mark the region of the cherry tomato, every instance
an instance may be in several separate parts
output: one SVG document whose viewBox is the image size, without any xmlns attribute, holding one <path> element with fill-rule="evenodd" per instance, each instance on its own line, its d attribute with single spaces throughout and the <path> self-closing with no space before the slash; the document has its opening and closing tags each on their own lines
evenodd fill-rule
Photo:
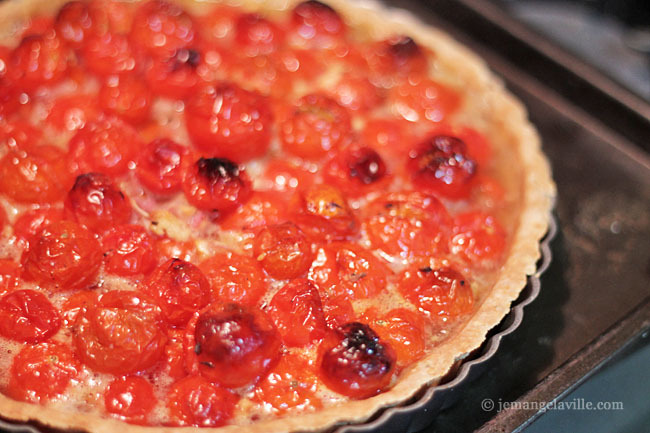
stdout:
<svg viewBox="0 0 650 433">
<path fill-rule="evenodd" d="M 192 17 L 183 10 L 179 5 L 158 0 L 146 2 L 139 6 L 133 19 L 133 24 L 129 36 L 131 43 L 153 57 L 166 57 L 185 47 L 195 39 L 195 28 Z"/>
<path fill-rule="evenodd" d="M 383 155 L 391 156 L 385 159 L 385 163 L 389 163 L 393 162 L 393 167 L 397 168 L 401 168 L 404 156 L 412 149 L 414 140 L 409 131 L 410 123 L 402 119 L 390 118 L 374 118 L 368 120 L 362 133 L 362 141 Z"/>
<path fill-rule="evenodd" d="M 38 86 L 53 84 L 64 79 L 68 66 L 68 58 L 70 54 L 60 37 L 53 30 L 41 35 L 26 36 L 14 50 L 9 60 L 9 66 L 7 70 L 8 76 L 13 83 L 28 92 L 34 91 Z"/>
<path fill-rule="evenodd" d="M 103 294 L 97 302 L 86 306 L 80 310 L 73 328 L 73 336 L 77 354 L 84 364 L 97 371 L 117 375 L 128 374 L 145 370 L 155 365 L 162 359 L 167 339 L 162 327 L 160 317 L 160 308 L 145 295 L 130 291 L 112 291 Z"/>
<path fill-rule="evenodd" d="M 443 196 L 450 199 L 459 199 L 469 197 L 477 167 L 476 162 L 468 156 L 467 149 L 465 143 L 457 137 L 442 135 L 436 135 L 427 140 L 408 154 L 410 158 L 408 166 L 414 185 L 419 189 L 425 192 Z"/>
<path fill-rule="evenodd" d="M 470 313 L 473 309 L 474 301 L 473 293 L 469 283 L 460 273 L 453 269 L 445 267 L 434 269 L 430 266 L 424 267 L 418 267 L 405 270 L 400 277 L 398 287 L 400 293 L 422 311 L 443 322 L 455 319 L 458 316 Z"/>
<path fill-rule="evenodd" d="M 376 151 L 368 147 L 354 146 L 345 149 L 338 153 L 331 159 L 326 164 L 323 168 L 323 175 L 326 182 L 337 187 L 343 191 L 347 191 L 349 197 L 359 197 L 374 191 L 387 190 L 391 180 L 384 161 Z"/>
<path fill-rule="evenodd" d="M 147 231 L 142 226 L 136 225 L 121 225 L 111 228 L 102 238 L 102 244 L 104 253 L 105 271 L 108 273 L 123 276 L 131 276 L 141 274 L 146 274 L 153 269 L 156 263 L 153 254 L 153 240 Z"/>
<path fill-rule="evenodd" d="M 317 393 L 318 389 L 318 382 L 314 365 L 305 357 L 298 354 L 288 353 L 283 355 L 278 364 L 271 371 L 266 378 L 262 379 L 255 388 L 253 400 L 262 404 L 265 408 L 269 407 L 274 414 L 281 415 L 293 410 L 312 409 L 318 409 L 322 408 L 322 402 Z"/>
<path fill-rule="evenodd" d="M 169 339 L 167 344 L 165 347 L 165 352 L 167 368 L 165 370 L 169 377 L 176 380 L 186 377 L 187 375 L 185 368 L 185 364 L 183 344 L 184 334 L 184 329 L 179 329 L 169 328 L 167 332 Z"/>
<path fill-rule="evenodd" d="M 400 192 L 398 193 L 389 193 L 377 199 L 369 204 L 366 209 L 367 216 L 364 220 L 363 227 L 373 248 L 377 248 L 388 254 L 405 258 L 414 255 L 426 255 L 447 251 L 447 242 L 451 224 L 451 220 L 443 204 L 435 197 L 417 192 Z"/>
<path fill-rule="evenodd" d="M 78 176 L 74 185 L 70 191 L 64 205 L 64 214 L 67 219 L 74 220 L 97 233 L 101 233 L 118 224 L 125 224 L 130 221 L 132 212 L 131 205 L 125 196 L 112 182 L 109 177 L 96 173 L 89 173 Z"/>
<path fill-rule="evenodd" d="M 182 173 L 182 167 L 184 162 L 189 153 L 186 147 L 166 138 L 158 138 L 149 143 L 142 152 L 137 160 L 136 175 L 139 181 L 146 187 L 154 192 L 162 194 L 169 194 L 181 191 Z"/>
<path fill-rule="evenodd" d="M 72 95 L 63 95 L 56 98 L 53 103 L 47 116 L 47 122 L 60 131 L 76 131 L 82 128 L 91 121 L 96 120 L 99 116 L 101 111 L 94 95 L 84 94 L 74 94 Z"/>
<path fill-rule="evenodd" d="M 300 3 L 294 7 L 291 16 L 291 28 L 293 33 L 307 45 L 310 49 L 331 49 L 339 45 L 344 41 L 346 30 L 345 24 L 338 13 L 334 9 L 327 5 L 318 1 L 312 0 L 308 0 Z"/>
<path fill-rule="evenodd" d="M 404 308 L 398 308 L 385 312 L 381 312 L 375 307 L 364 312 L 364 319 L 373 330 L 395 350 L 397 361 L 397 365 L 402 368 L 408 366 L 422 357 L 425 353 L 426 343 L 425 324 L 421 315 L 414 311 Z"/>
<path fill-rule="evenodd" d="M 441 123 L 436 125 L 428 134 L 429 137 L 442 136 L 446 136 L 456 138 L 464 143 L 466 152 L 468 158 L 476 162 L 479 167 L 488 164 L 492 157 L 492 145 L 485 135 L 470 127 Z"/>
<path fill-rule="evenodd" d="M 379 105 L 382 101 L 382 96 L 379 89 L 370 82 L 366 77 L 353 74 L 345 74 L 339 81 L 333 89 L 333 96 L 340 105 L 350 110 L 357 111 L 366 112 Z"/>
<path fill-rule="evenodd" d="M 271 368 L 275 367 L 281 356 L 281 343 L 279 334 L 271 322 L 261 311 L 254 309 L 249 310 L 237 304 L 211 304 L 193 317 L 186 329 L 185 347 L 189 372 L 198 372 L 207 379 L 229 388 L 236 388 L 254 383 L 267 375 Z"/>
<path fill-rule="evenodd" d="M 47 342 L 32 346 L 25 346 L 15 357 L 11 366 L 9 382 L 5 392 L 13 399 L 38 403 L 44 403 L 53 398 L 64 394 L 70 383 L 74 379 L 80 374 L 82 367 L 73 355 L 67 346 L 56 342 Z"/>
<path fill-rule="evenodd" d="M 226 230 L 232 230 L 255 231 L 265 226 L 269 225 L 282 223 L 288 219 L 288 207 L 287 194 L 274 191 L 254 191 L 246 203 L 239 207 L 234 211 L 223 218 L 220 222 L 222 228 Z"/>
<path fill-rule="evenodd" d="M 268 162 L 262 177 L 267 183 L 268 188 L 279 191 L 289 191 L 297 189 L 305 189 L 311 186 L 314 182 L 315 173 L 306 168 L 290 162 L 284 159 L 273 159 Z M 286 197 L 287 194 L 282 195 Z"/>
<path fill-rule="evenodd" d="M 210 211 L 229 212 L 247 201 L 251 194 L 252 188 L 250 181 L 243 168 L 229 160 L 218 158 L 201 158 L 187 168 L 182 183 L 182 187 L 186 197 L 190 203 L 200 209 Z"/>
<path fill-rule="evenodd" d="M 222 82 L 215 85 L 204 86 L 189 98 L 185 112 L 185 117 L 189 134 L 195 146 L 210 156 L 222 157 L 238 162 L 243 162 L 264 155 L 270 143 L 273 118 L 271 110 L 265 97 L 256 92 L 245 90 L 235 84 Z"/>
<path fill-rule="evenodd" d="M 93 3 L 78 1 L 70 1 L 64 5 L 59 11 L 55 20 L 54 27 L 63 40 L 71 46 L 77 48 L 83 45 L 86 39 L 90 35 L 100 35 L 108 30 L 109 24 L 109 19 L 105 10 L 98 7 Z"/>
<path fill-rule="evenodd" d="M 175 326 L 184 326 L 190 319 L 193 314 L 207 305 L 211 299 L 212 290 L 209 282 L 199 268 L 188 262 L 177 259 L 170 259 L 158 267 L 147 279 L 144 286 L 146 292 L 156 300 L 160 306 L 165 321 Z"/>
<path fill-rule="evenodd" d="M 288 283 L 275 294 L 268 305 L 267 312 L 275 324 L 284 344 L 291 347 L 303 347 L 319 341 L 324 337 L 327 327 L 318 288 L 312 281 L 304 279 L 295 279 Z"/>
<path fill-rule="evenodd" d="M 194 241 L 176 241 L 176 240 L 164 237 L 155 240 L 154 249 L 155 247 L 155 254 L 158 262 L 164 262 L 171 258 L 174 258 L 190 262 L 197 256 L 196 246 Z"/>
<path fill-rule="evenodd" d="M 129 168 L 129 164 L 134 160 L 143 145 L 136 131 L 126 123 L 115 117 L 106 117 L 86 123 L 83 128 L 79 129 L 70 141 L 68 154 L 70 171 L 77 174 L 93 172 L 99 172 L 109 175 L 121 175 L 126 173 Z"/>
<path fill-rule="evenodd" d="M 498 222 L 494 216 L 479 212 L 470 212 L 458 215 L 454 218 L 453 235 L 450 241 L 450 249 L 452 253 L 456 254 L 471 265 L 495 266 L 503 254 L 506 244 L 506 232 Z"/>
<path fill-rule="evenodd" d="M 286 279 L 297 278 L 305 274 L 310 268 L 313 258 L 310 243 L 301 229 L 291 222 L 286 222 L 282 224 L 266 226 L 255 238 L 254 247 L 254 255 L 268 274 L 277 279 Z"/>
<path fill-rule="evenodd" d="M 355 312 L 347 294 L 336 296 L 332 294 L 322 297 L 323 310 L 326 322 L 329 328 L 335 329 L 346 323 L 353 321 L 355 318 Z"/>
<path fill-rule="evenodd" d="M 351 322 L 340 327 L 328 334 L 319 348 L 319 354 L 318 363 L 320 367 L 320 377 L 327 387 L 341 394 L 357 399 L 366 398 L 379 393 L 389 385 L 395 370 L 396 356 L 394 350 L 369 327 L 357 322 Z"/>
<path fill-rule="evenodd" d="M 0 336 L 20 342 L 35 344 L 46 340 L 57 332 L 61 324 L 61 317 L 57 310 L 42 293 L 31 290 L 17 290 L 6 295 L 0 299 Z"/>
<path fill-rule="evenodd" d="M 100 76 L 105 76 L 135 71 L 137 66 L 142 61 L 134 54 L 128 39 L 123 35 L 109 31 L 99 35 L 92 35 L 87 38 L 86 42 L 81 49 L 81 57 L 83 58 L 85 66 L 89 71 Z"/>
<path fill-rule="evenodd" d="M 52 203 L 62 199 L 69 184 L 67 174 L 61 163 L 65 158 L 60 149 L 50 146 L 39 146 L 39 154 L 17 150 L 9 151 L 0 161 L 0 193 L 12 200 L 19 203 L 30 204 Z"/>
<path fill-rule="evenodd" d="M 299 203 L 293 206 L 297 211 L 293 218 L 298 226 L 313 239 L 323 241 L 345 239 L 355 234 L 358 228 L 357 221 L 343 193 L 335 187 L 325 184 L 317 184 L 303 191 L 298 199 Z"/>
<path fill-rule="evenodd" d="M 252 306 L 256 305 L 261 298 L 266 292 L 266 286 L 263 273 L 256 260 L 230 251 L 217 251 L 209 258 L 200 264 L 199 267 L 211 283 L 214 298 L 223 302 L 234 302 Z"/>
<path fill-rule="evenodd" d="M 17 288 L 19 284 L 19 278 L 21 269 L 19 264 L 10 259 L 0 259 L 0 296 L 3 296 Z"/>
<path fill-rule="evenodd" d="M 53 290 L 63 291 L 87 287 L 95 282 L 102 260 L 102 253 L 99 243 L 88 230 L 76 223 L 69 221 L 57 221 L 45 227 L 31 239 L 29 247 L 23 254 L 21 261 L 23 269 L 22 277 L 27 280 L 35 281 L 39 284 Z"/>
<path fill-rule="evenodd" d="M 43 208 L 41 209 L 37 209 L 29 210 L 19 216 L 15 222 L 13 227 L 15 239 L 23 246 L 28 246 L 31 238 L 41 231 L 46 226 L 62 219 L 63 217 L 63 213 L 61 209 L 55 208 Z"/>
<path fill-rule="evenodd" d="M 157 402 L 154 392 L 153 386 L 144 378 L 137 376 L 118 377 L 110 383 L 104 393 L 104 404 L 107 412 L 127 421 L 132 422 L 142 422 L 153 409 Z"/>
<path fill-rule="evenodd" d="M 284 150 L 289 154 L 307 159 L 314 160 L 324 157 L 329 151 L 338 149 L 348 137 L 352 130 L 350 117 L 345 108 L 329 97 L 317 94 L 310 94 L 301 98 L 296 105 L 294 113 L 280 124 L 280 139 Z"/>
<path fill-rule="evenodd" d="M 253 57 L 261 55 L 269 54 L 279 49 L 284 44 L 284 32 L 275 23 L 256 14 L 243 14 L 236 21 L 234 30 L 235 38 L 235 43 L 243 50 L 243 54 L 249 57 Z"/>
<path fill-rule="evenodd" d="M 215 427 L 224 425 L 232 418 L 239 397 L 230 391 L 214 385 L 207 380 L 199 376 L 193 376 L 182 379 L 172 386 L 167 403 L 171 424 L 179 426 Z"/>
<path fill-rule="evenodd" d="M 0 144 L 4 144 L 9 149 L 17 149 L 26 151 L 31 153 L 35 149 L 39 148 L 43 143 L 43 135 L 42 130 L 37 128 L 27 121 L 19 118 L 12 119 L 0 122 Z"/>
<path fill-rule="evenodd" d="M 401 78 L 412 76 L 417 77 L 426 76 L 428 72 L 428 61 L 426 53 L 412 38 L 402 35 L 398 35 L 385 40 L 374 43 L 365 53 L 366 59 L 372 73 L 383 78 L 391 77 L 391 82 L 395 83 L 395 78 Z"/>
<path fill-rule="evenodd" d="M 100 105 L 105 112 L 119 116 L 122 119 L 132 124 L 141 124 L 149 119 L 153 97 L 153 93 L 143 81 L 140 77 L 136 77 L 132 75 L 124 74 L 110 76 L 103 82 L 98 95 Z"/>
<path fill-rule="evenodd" d="M 181 48 L 168 58 L 157 60 L 153 62 L 147 70 L 146 75 L 147 82 L 151 89 L 155 89 L 156 93 L 170 98 L 179 99 L 184 99 L 192 95 L 202 81 L 199 73 L 201 69 L 206 67 L 204 57 L 208 53 L 212 51 L 201 51 L 195 48 Z"/>
<path fill-rule="evenodd" d="M 334 296 L 342 296 L 351 299 L 363 299 L 372 298 L 385 291 L 387 278 L 391 271 L 384 263 L 369 251 L 358 245 L 345 243 L 334 243 L 327 246 L 319 253 L 310 270 L 310 278 L 326 289 Z"/>
<path fill-rule="evenodd" d="M 438 122 L 444 121 L 460 107 L 462 102 L 460 95 L 454 91 L 432 80 L 426 78 L 412 82 L 408 81 L 391 89 L 389 93 L 389 99 L 393 104 L 392 109 L 395 114 L 411 122 L 425 121 Z"/>
<path fill-rule="evenodd" d="M 82 290 L 75 293 L 68 297 L 67 298 L 62 307 L 62 313 L 63 325 L 67 327 L 72 327 L 74 324 L 81 309 L 93 304 L 97 302 L 98 296 L 95 291 Z"/>
</svg>

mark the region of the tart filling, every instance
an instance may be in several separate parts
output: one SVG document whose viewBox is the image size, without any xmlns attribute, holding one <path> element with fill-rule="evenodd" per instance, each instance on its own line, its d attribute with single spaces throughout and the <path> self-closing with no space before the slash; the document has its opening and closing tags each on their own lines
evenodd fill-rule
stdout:
<svg viewBox="0 0 650 433">
<path fill-rule="evenodd" d="M 36 420 L 54 427 L 104 431 L 188 427 L 260 432 L 325 429 L 337 423 L 363 421 L 379 409 L 405 401 L 422 387 L 435 383 L 455 362 L 480 345 L 489 329 L 499 323 L 535 268 L 555 191 L 537 136 L 522 108 L 471 52 L 401 12 L 390 12 L 373 3 L 249 1 L 239 5 L 192 2 L 41 2 L 26 0 L 0 6 L 0 28 L 9 29 L 0 41 L 0 312 L 0 415 L 17 421 Z"/>
</svg>

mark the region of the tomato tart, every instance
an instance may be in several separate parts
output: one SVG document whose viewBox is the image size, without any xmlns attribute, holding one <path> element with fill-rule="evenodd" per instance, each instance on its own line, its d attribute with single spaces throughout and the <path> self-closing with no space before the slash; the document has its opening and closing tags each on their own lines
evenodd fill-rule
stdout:
<svg viewBox="0 0 650 433">
<path fill-rule="evenodd" d="M 20 422 L 34 421 L 55 428 L 96 432 L 199 431 L 256 432 L 323 431 L 341 423 L 362 422 L 381 409 L 403 403 L 424 387 L 433 385 L 477 346 L 505 315 L 537 265 L 540 240 L 547 230 L 555 189 L 537 135 L 521 106 L 475 55 L 445 35 L 401 11 L 389 10 L 373 2 L 256 0 L 223 3 L 182 1 L 72 1 L 8 0 L 0 8 L 0 417 Z"/>
</svg>

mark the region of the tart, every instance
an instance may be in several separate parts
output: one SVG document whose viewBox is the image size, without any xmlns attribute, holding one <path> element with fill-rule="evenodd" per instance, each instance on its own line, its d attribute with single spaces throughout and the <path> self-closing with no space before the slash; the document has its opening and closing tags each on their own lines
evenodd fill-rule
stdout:
<svg viewBox="0 0 650 433">
<path fill-rule="evenodd" d="M 17 421 L 36 421 L 55 428 L 100 432 L 127 431 L 187 431 L 272 432 L 326 430 L 340 423 L 364 421 L 380 409 L 405 402 L 423 387 L 432 385 L 483 341 L 488 331 L 501 321 L 535 269 L 541 239 L 546 232 L 555 190 L 537 135 L 521 106 L 476 56 L 440 32 L 399 11 L 390 11 L 375 3 L 329 2 L 244 1 L 237 5 L 202 2 L 77 2 L 18 0 L 2 3 L 0 10 L 0 130 L 0 416 Z"/>
</svg>

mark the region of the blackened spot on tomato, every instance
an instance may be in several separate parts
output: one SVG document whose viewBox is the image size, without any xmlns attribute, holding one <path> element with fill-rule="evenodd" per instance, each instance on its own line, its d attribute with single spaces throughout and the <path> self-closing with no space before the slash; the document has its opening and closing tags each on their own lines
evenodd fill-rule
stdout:
<svg viewBox="0 0 650 433">
<path fill-rule="evenodd" d="M 359 151 L 352 155 L 352 160 L 348 163 L 350 177 L 357 178 L 364 184 L 370 184 L 377 181 L 383 177 L 386 171 L 386 167 L 384 162 L 378 153 L 369 148 L 362 148 Z"/>
<path fill-rule="evenodd" d="M 432 268 L 428 266 L 426 267 L 420 268 L 419 271 L 424 273 L 428 273 L 432 271 Z"/>
<path fill-rule="evenodd" d="M 239 175 L 240 171 L 238 165 L 227 159 L 223 158 L 200 158 L 197 162 L 198 174 L 213 183 L 216 183 L 222 181 L 239 180 Z"/>
<path fill-rule="evenodd" d="M 339 347 L 344 350 L 339 351 L 339 355 L 346 358 L 355 365 L 357 372 L 362 375 L 369 376 L 386 373 L 390 371 L 395 360 L 386 355 L 384 345 L 380 343 L 378 335 L 367 325 L 357 322 L 351 322 L 340 327 L 339 331 L 344 336 Z"/>
<path fill-rule="evenodd" d="M 194 49 L 189 49 L 184 48 L 177 50 L 173 57 L 172 64 L 172 71 L 176 71 L 184 67 L 196 68 L 200 64 L 201 58 L 200 52 Z"/>
<path fill-rule="evenodd" d="M 390 51 L 395 58 L 407 60 L 406 59 L 421 55 L 421 50 L 418 44 L 411 38 L 407 36 L 401 36 L 395 40 L 390 42 Z"/>
<path fill-rule="evenodd" d="M 476 162 L 468 156 L 465 143 L 460 139 L 456 137 L 444 135 L 439 135 L 432 138 L 419 155 L 417 165 L 420 172 L 427 173 L 447 184 L 450 184 L 458 180 L 470 178 L 476 171 Z"/>
</svg>

